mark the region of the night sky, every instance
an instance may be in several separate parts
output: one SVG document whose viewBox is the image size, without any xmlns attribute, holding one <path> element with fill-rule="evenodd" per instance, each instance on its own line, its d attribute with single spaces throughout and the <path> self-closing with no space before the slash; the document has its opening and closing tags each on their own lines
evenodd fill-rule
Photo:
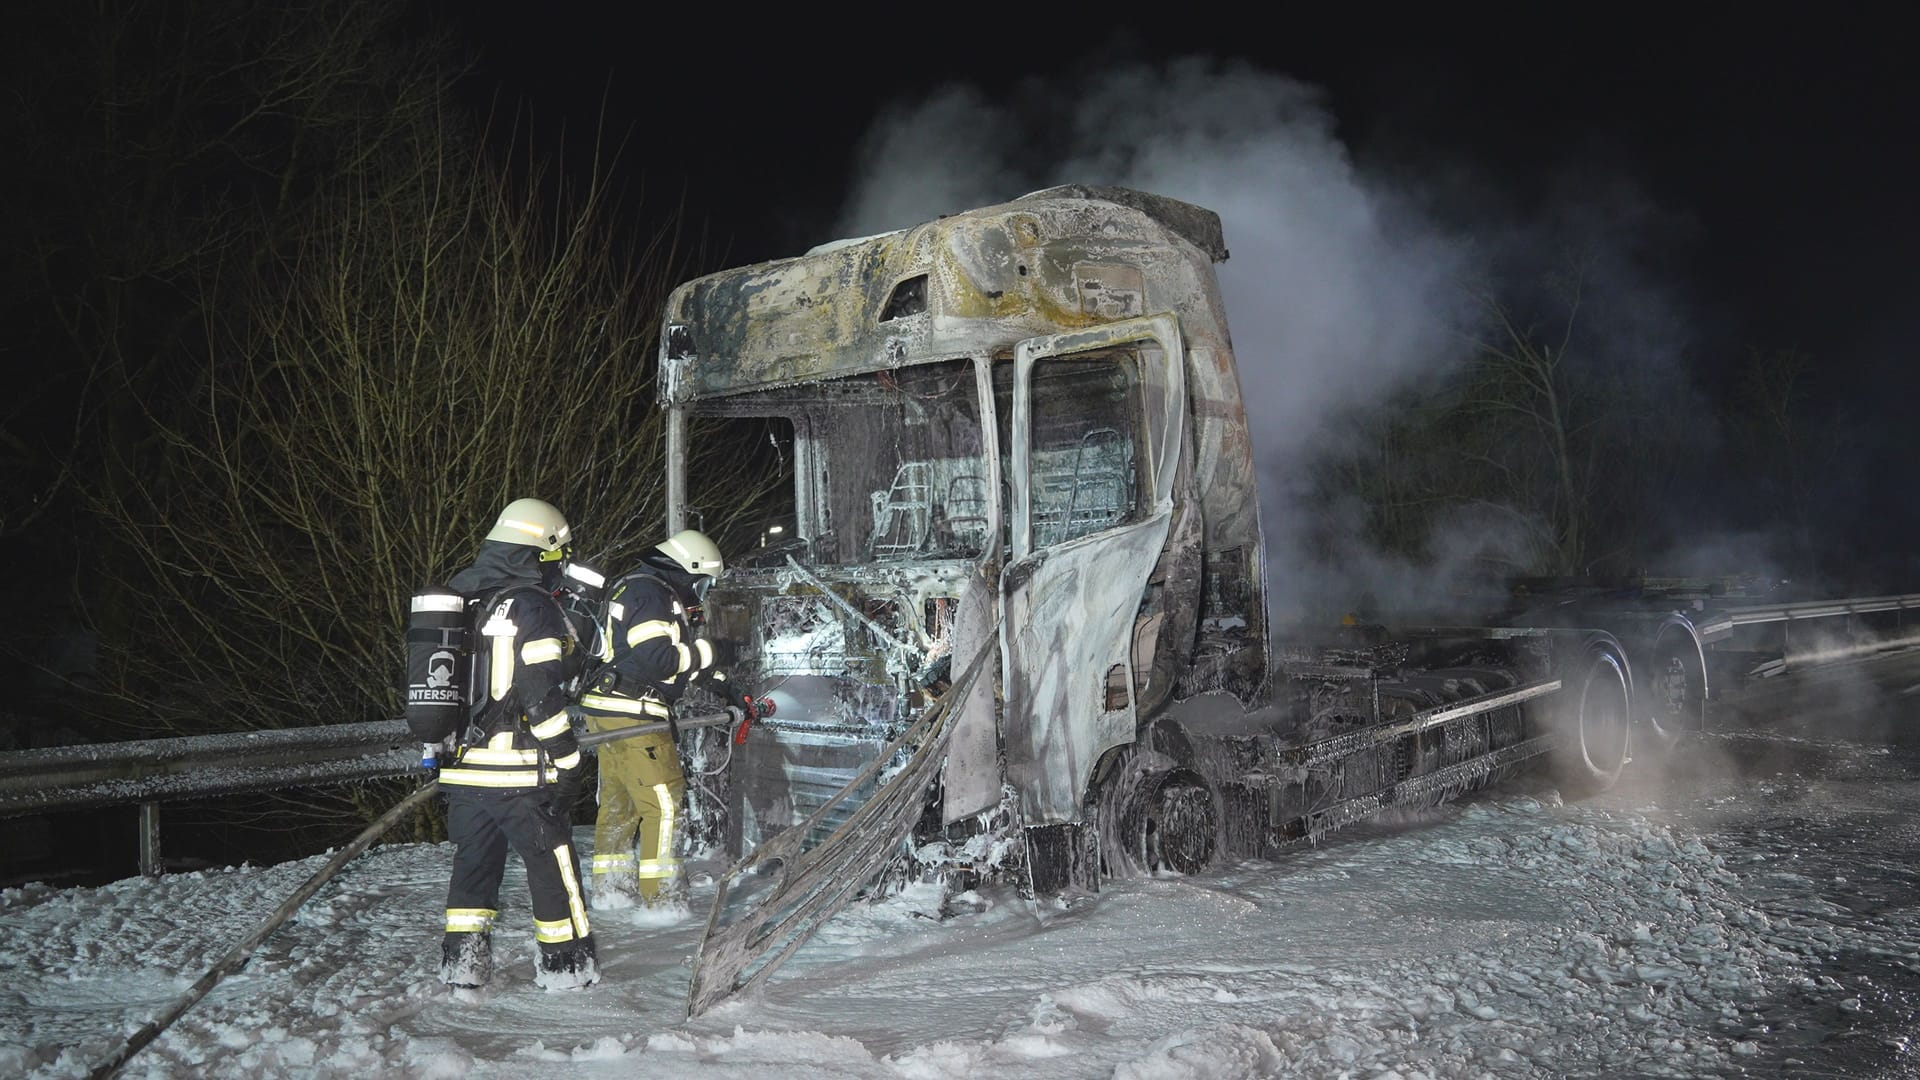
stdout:
<svg viewBox="0 0 1920 1080">
<path fill-rule="evenodd" d="M 1668 365 L 1705 432 L 1756 351 L 1799 349 L 1815 358 L 1805 416 L 1839 445 L 1818 510 L 1826 547 L 1863 550 L 1889 586 L 1920 588 L 1920 560 L 1908 538 L 1920 525 L 1910 475 L 1920 444 L 1909 415 L 1920 388 L 1911 351 L 1920 334 L 1912 240 L 1920 234 L 1920 79 L 1896 28 L 1862 12 L 1804 8 L 1789 18 L 1756 16 L 1744 9 L 1515 8 L 1465 17 L 1369 9 L 1259 8 L 1226 17 L 1197 9 L 884 7 L 866 10 L 788 6 L 771 16 L 730 6 L 406 0 L 413 30 L 442 29 L 475 63 L 456 91 L 496 137 L 527 132 L 579 179 L 602 145 L 620 147 L 615 176 L 635 214 L 636 235 L 677 220 L 688 274 L 800 253 L 820 242 L 902 226 L 1062 182 L 1135 183 L 1105 168 L 1100 153 L 1180 144 L 1186 99 L 1155 92 L 1173 86 L 1206 105 L 1189 119 L 1211 155 L 1160 191 L 1220 210 L 1233 256 L 1221 271 L 1244 379 L 1267 299 L 1246 286 L 1286 237 L 1236 203 L 1234 186 L 1285 189 L 1290 180 L 1260 172 L 1267 152 L 1283 167 L 1310 157 L 1306 186 L 1329 179 L 1408 218 L 1413 235 L 1362 253 L 1363 282 L 1325 322 L 1392 342 L 1391 293 L 1441 264 L 1391 273 L 1402 252 L 1466 246 L 1528 255 L 1536 271 L 1557 242 L 1605 246 L 1629 313 L 1660 327 L 1644 365 Z M 1736 457 L 1717 454 L 1678 510 L 1738 532 L 1770 529 L 1775 510 Z M 1342 371 L 1326 363 L 1253 374 L 1268 402 L 1312 396 L 1317 378 Z M 22 205 L 39 184 L 64 192 L 61 177 L 23 170 Z M 1415 349 L 1381 371 L 1400 378 L 1427 360 Z M 1241 103 L 1250 140 L 1240 160 L 1232 154 Z M 1285 213 L 1340 205 L 1276 198 Z M 76 57 L 63 81 L 84 89 L 85 57 Z M 1322 336 L 1323 353 L 1374 347 Z M 1292 284 L 1315 269 L 1296 254 Z M 94 237 L 112 255 L 116 226 Z M 21 431 L 56 425 L 21 416 Z M 29 317 L 49 305 L 22 298 Z"/>
<path fill-rule="evenodd" d="M 1639 207 L 1627 244 L 1647 283 L 1686 325 L 1684 363 L 1707 400 L 1725 393 L 1749 349 L 1803 349 L 1818 361 L 1807 407 L 1820 424 L 1843 424 L 1853 445 L 1823 512 L 1836 536 L 1858 535 L 1888 567 L 1914 567 L 1905 538 L 1920 523 L 1907 474 L 1920 446 L 1906 417 L 1920 389 L 1910 358 L 1920 324 L 1910 299 L 1920 278 L 1909 249 L 1920 232 L 1920 81 L 1897 33 L 1868 14 L 1764 16 L 1733 7 L 1691 12 L 1614 9 L 1577 17 L 1560 5 L 1458 19 L 1363 10 L 1336 17 L 1289 8 L 1233 17 L 1190 16 L 1185 8 L 1128 21 L 1088 7 L 1063 15 L 999 9 L 966 21 L 964 9 L 898 7 L 854 15 L 791 14 L 765 21 L 737 12 L 559 3 L 530 18 L 524 6 L 456 4 L 445 20 L 482 59 L 466 91 L 474 101 L 521 102 L 545 132 L 589 132 L 605 102 L 608 130 L 631 133 L 622 179 L 642 182 L 656 210 L 685 198 L 685 224 L 707 237 L 710 269 L 797 253 L 840 232 L 865 138 L 881 115 L 964 85 L 1013 116 L 1039 99 L 1056 110 L 1100 72 L 1206 55 L 1314 87 L 1358 173 L 1408 194 L 1459 231 L 1578 215 L 1589 192 L 1609 192 Z M 1044 127 L 1028 126 L 1012 138 L 1013 152 L 1046 156 Z M 1765 528 L 1767 506 L 1734 508 L 1746 527 Z M 1741 476 L 1718 480 L 1737 505 Z"/>
<path fill-rule="evenodd" d="M 606 100 L 610 128 L 633 130 L 628 165 L 643 167 L 651 199 L 676 198 L 683 184 L 692 220 L 703 220 L 737 263 L 796 253 L 830 235 L 858 142 L 881 108 L 957 82 L 1002 90 L 1022 80 L 1192 55 L 1234 57 L 1324 89 L 1342 140 L 1361 163 L 1440 174 L 1470 168 L 1492 196 L 1524 209 L 1571 169 L 1628 179 L 1689 231 L 1675 238 L 1698 299 L 1731 335 L 1765 346 L 1797 344 L 1840 362 L 1900 351 L 1916 331 L 1909 297 L 1920 277 L 1907 248 L 1920 230 L 1920 78 L 1899 32 L 1871 15 L 1811 9 L 1768 20 L 1734 9 L 1570 15 L 1562 6 L 1462 20 L 1358 12 L 1342 20 L 1281 9 L 1267 17 L 1124 20 L 1006 13 L 964 25 L 939 26 L 944 8 L 894 8 L 889 15 L 790 16 L 761 22 L 732 11 L 710 17 L 624 5 L 557 3 L 531 19 L 524 5 L 461 4 L 448 20 L 483 59 L 472 90 L 529 104 L 541 123 L 585 130 Z"/>
</svg>

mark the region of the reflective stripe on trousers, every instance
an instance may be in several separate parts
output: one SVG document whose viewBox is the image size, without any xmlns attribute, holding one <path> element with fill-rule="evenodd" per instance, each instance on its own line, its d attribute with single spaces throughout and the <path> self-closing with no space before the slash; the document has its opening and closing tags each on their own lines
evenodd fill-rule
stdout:
<svg viewBox="0 0 1920 1080">
<path fill-rule="evenodd" d="M 666 732 L 607 742 L 600 747 L 600 803 L 594 842 L 596 879 L 651 899 L 674 879 L 678 864 L 673 845 L 678 842 L 679 807 L 685 785 L 678 753 Z M 588 725 L 599 731 L 627 725 L 624 718 L 588 718 Z"/>
</svg>

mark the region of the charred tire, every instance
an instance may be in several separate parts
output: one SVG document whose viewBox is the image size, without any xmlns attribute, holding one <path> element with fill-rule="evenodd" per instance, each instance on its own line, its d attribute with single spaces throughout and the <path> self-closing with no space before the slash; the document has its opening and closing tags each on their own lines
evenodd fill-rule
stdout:
<svg viewBox="0 0 1920 1080">
<path fill-rule="evenodd" d="M 1589 639 L 1575 659 L 1567 666 L 1556 717 L 1559 740 L 1554 756 L 1556 780 L 1574 797 L 1603 792 L 1615 784 L 1628 758 L 1629 733 L 1632 726 L 1632 681 L 1624 654 L 1610 636 L 1599 636 Z"/>
<path fill-rule="evenodd" d="M 1190 875 L 1204 871 L 1212 862 L 1217 849 L 1220 816 L 1214 793 L 1204 779 L 1187 769 L 1176 769 L 1145 774 L 1129 789 L 1117 810 L 1117 818 L 1103 838 L 1108 848 L 1103 861 L 1106 874 L 1117 877 L 1168 872 Z"/>
<path fill-rule="evenodd" d="M 1636 721 L 1635 746 L 1656 753 L 1667 753 L 1686 735 L 1704 730 L 1708 692 L 1704 651 L 1695 628 L 1689 620 L 1678 614 L 1669 616 L 1659 625 L 1638 665 L 1636 684 Z"/>
</svg>

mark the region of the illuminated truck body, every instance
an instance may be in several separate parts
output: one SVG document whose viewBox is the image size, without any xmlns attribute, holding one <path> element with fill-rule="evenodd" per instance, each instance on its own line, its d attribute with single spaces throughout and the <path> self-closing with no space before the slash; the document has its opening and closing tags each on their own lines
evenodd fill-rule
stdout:
<svg viewBox="0 0 1920 1080">
<path fill-rule="evenodd" d="M 738 679 L 780 703 L 776 720 L 737 753 L 722 806 L 705 808 L 737 855 L 804 821 L 824 833 L 860 804 L 837 793 L 934 702 L 942 702 L 939 756 L 908 850 L 975 871 L 1015 864 L 1033 889 L 1096 885 L 1101 874 L 1139 866 L 1195 869 L 1223 850 L 1250 853 L 1416 798 L 1443 798 L 1553 747 L 1541 702 L 1553 697 L 1577 767 L 1604 783 L 1623 760 L 1632 683 L 1622 642 L 1590 628 L 1429 628 L 1409 637 L 1341 630 L 1309 644 L 1270 640 L 1254 465 L 1233 350 L 1213 266 L 1228 257 L 1218 216 L 1199 207 L 1132 190 L 1066 187 L 690 282 L 672 294 L 662 329 L 662 403 L 669 411 L 669 527 L 702 524 L 699 490 L 687 467 L 719 432 L 762 431 L 766 462 L 783 475 L 759 548 L 737 555 L 707 604 L 711 635 L 740 643 Z M 1698 641 L 1690 634 L 1670 707 L 1679 718 L 1705 699 Z M 967 843 L 994 829 L 1018 844 Z"/>
</svg>

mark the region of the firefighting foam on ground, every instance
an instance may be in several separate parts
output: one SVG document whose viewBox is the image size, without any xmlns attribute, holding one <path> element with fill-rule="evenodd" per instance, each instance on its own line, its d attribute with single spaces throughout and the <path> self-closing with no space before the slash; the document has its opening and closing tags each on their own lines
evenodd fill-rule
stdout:
<svg viewBox="0 0 1920 1080">
<path fill-rule="evenodd" d="M 488 992 L 449 1002 L 419 925 L 442 901 L 451 848 L 408 844 L 377 848 L 331 885 L 239 972 L 128 1066 L 125 1076 L 489 1077 L 602 1075 L 904 1077 L 1578 1076 L 1909 1075 L 1920 982 L 1920 832 L 1920 658 L 1904 653 L 1766 679 L 1665 771 L 1576 804 L 1525 783 L 1205 873 L 1121 880 L 1072 905 L 1026 899 L 1009 886 L 954 896 L 915 886 L 834 917 L 771 982 L 690 1022 L 683 1020 L 691 955 L 720 858 L 697 859 L 691 911 L 594 911 L 606 981 L 589 991 L 553 995 L 534 988 L 532 935 L 501 933 L 502 973 Z M 0 895 L 0 959 L 12 974 L 0 1000 L 0 1073 L 38 1078 L 83 1077 L 113 1042 L 166 1002 L 311 871 L 321 856 L 303 862 L 177 874 L 86 889 L 13 888 Z M 510 880 L 502 928 L 525 922 L 525 892 Z"/>
</svg>

